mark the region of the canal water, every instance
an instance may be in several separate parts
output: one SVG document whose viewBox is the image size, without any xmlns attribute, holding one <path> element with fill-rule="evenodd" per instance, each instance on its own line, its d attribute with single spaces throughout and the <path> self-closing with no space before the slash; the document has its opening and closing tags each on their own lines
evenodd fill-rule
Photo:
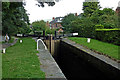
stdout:
<svg viewBox="0 0 120 80">
<path fill-rule="evenodd" d="M 75 80 L 75 78 L 77 78 L 76 80 L 81 80 L 88 79 L 86 80 L 91 79 L 95 79 L 99 80 L 106 79 L 108 80 L 109 78 L 110 77 L 105 75 L 107 74 L 105 74 L 95 67 L 88 62 L 90 61 L 86 61 L 83 59 L 78 55 L 76 54 L 81 54 L 82 52 L 83 51 L 77 52 L 76 52 L 68 46 L 65 45 L 64 42 L 63 42 L 59 40 L 44 40 L 44 41 L 46 44 L 48 48 L 51 53 L 51 54 L 54 58 L 61 69 L 63 73 L 66 77 L 69 80 Z"/>
<path fill-rule="evenodd" d="M 89 63 L 80 58 L 76 53 L 75 55 L 75 52 L 71 49 L 65 46 L 64 45 L 64 44 L 60 42 L 58 43 L 57 44 L 55 50 L 55 52 L 53 56 L 59 66 L 64 74 L 68 80 L 74 80 L 74 78 L 78 78 L 76 79 L 78 80 L 82 79 L 80 80 L 88 79 L 86 80 L 91 79 L 95 79 L 99 80 L 100 78 L 100 80 L 105 79 L 110 79 L 106 76 L 104 76 L 106 75 L 94 67 Z"/>
</svg>

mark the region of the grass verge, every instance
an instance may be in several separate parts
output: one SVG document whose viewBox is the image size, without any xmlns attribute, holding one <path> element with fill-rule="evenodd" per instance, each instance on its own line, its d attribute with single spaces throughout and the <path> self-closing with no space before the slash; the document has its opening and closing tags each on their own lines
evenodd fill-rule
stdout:
<svg viewBox="0 0 120 80">
<path fill-rule="evenodd" d="M 5 78 L 45 78 L 45 73 L 40 70 L 40 63 L 38 59 L 38 56 L 35 54 L 39 52 L 37 51 L 36 50 L 36 43 L 33 39 L 29 38 L 22 38 L 23 42 L 24 43 L 19 43 L 19 41 L 13 46 L 7 48 L 7 49 L 5 54 L 2 54 L 2 77 Z"/>
<path fill-rule="evenodd" d="M 2 55 L 0 51 L 0 80 L 2 79 Z"/>
<path fill-rule="evenodd" d="M 67 39 L 69 39 L 76 42 L 77 43 L 89 48 L 96 51 L 104 54 L 113 58 L 113 59 L 120 60 L 119 54 L 120 55 L 118 52 L 118 47 L 120 47 L 120 46 L 115 45 L 108 43 L 103 42 L 93 39 L 92 38 L 90 43 L 87 43 L 87 38 L 75 37 L 70 37 Z"/>
</svg>

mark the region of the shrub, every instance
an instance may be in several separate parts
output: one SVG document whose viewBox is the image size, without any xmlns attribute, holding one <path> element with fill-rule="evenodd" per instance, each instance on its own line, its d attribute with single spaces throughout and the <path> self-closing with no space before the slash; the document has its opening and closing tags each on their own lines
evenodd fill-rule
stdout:
<svg viewBox="0 0 120 80">
<path fill-rule="evenodd" d="M 53 34 L 54 36 L 55 32 L 55 29 L 47 29 L 46 31 L 46 35 L 49 34 Z"/>
<path fill-rule="evenodd" d="M 118 29 L 100 29 L 102 30 L 98 29 L 96 31 L 95 37 L 98 41 L 99 40 L 106 42 L 112 43 L 118 45 L 120 45 L 119 40 L 120 42 L 120 37 L 119 39 L 120 35 L 120 30 Z"/>
</svg>

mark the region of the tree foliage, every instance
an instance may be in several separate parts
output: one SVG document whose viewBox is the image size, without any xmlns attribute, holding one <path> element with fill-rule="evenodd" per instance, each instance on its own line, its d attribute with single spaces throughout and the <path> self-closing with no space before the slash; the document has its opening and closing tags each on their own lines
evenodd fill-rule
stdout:
<svg viewBox="0 0 120 80">
<path fill-rule="evenodd" d="M 105 28 L 109 28 L 107 29 L 112 28 L 118 28 L 118 17 L 115 13 L 115 11 L 110 8 L 105 8 L 102 10 L 97 10 L 92 14 L 90 18 L 91 18 L 92 22 L 96 25 L 98 25 L 102 24 L 104 27 Z"/>
<path fill-rule="evenodd" d="M 100 8 L 99 2 L 84 2 L 83 5 L 83 11 L 85 11 L 78 16 L 79 17 L 72 15 L 74 14 L 70 14 L 66 16 L 65 16 L 62 22 L 62 26 L 65 27 L 64 32 L 73 32 L 71 33 L 78 32 L 79 34 L 79 36 L 86 37 L 90 37 L 95 38 L 95 30 L 98 29 L 108 29 L 119 28 L 119 22 L 118 15 L 116 15 L 114 10 L 110 8 L 104 8 L 102 11 Z"/>
<path fill-rule="evenodd" d="M 47 29 L 46 22 L 42 20 L 40 21 L 36 21 L 32 23 L 32 29 L 34 33 L 37 31 L 42 31 Z"/>
<path fill-rule="evenodd" d="M 17 33 L 26 33 L 30 32 L 30 30 L 28 26 L 29 22 L 29 18 L 28 17 L 25 9 L 24 8 L 23 2 L 2 2 L 2 32 L 4 36 L 4 34 L 15 35 Z"/>
<path fill-rule="evenodd" d="M 80 19 L 80 18 L 73 21 L 72 21 L 71 25 L 73 27 L 71 29 L 74 34 L 75 32 L 79 33 L 79 36 L 84 37 L 94 37 L 94 34 L 93 36 L 95 29 L 95 27 L 93 27 L 94 25 L 90 18 L 84 18 Z"/>
<path fill-rule="evenodd" d="M 43 31 L 45 31 L 45 35 L 50 34 L 55 34 L 55 29 L 50 29 L 50 27 L 45 24 L 47 23 L 43 20 L 39 20 L 41 21 L 36 21 L 32 23 L 32 30 L 34 33 L 34 34 L 38 35 L 42 34 Z"/>
<path fill-rule="evenodd" d="M 100 9 L 99 2 L 83 2 L 83 12 L 84 10 L 83 16 L 88 17 L 90 17 L 94 11 L 97 11 L 95 10 Z"/>
<path fill-rule="evenodd" d="M 45 7 L 45 3 L 46 4 L 49 6 L 53 6 L 57 3 L 55 2 L 59 2 L 61 0 L 37 0 L 38 2 L 39 3 L 35 5 L 38 5 L 40 7 Z"/>
<path fill-rule="evenodd" d="M 70 32 L 72 27 L 70 24 L 71 22 L 78 18 L 78 17 L 73 14 L 69 13 L 71 14 L 66 15 L 62 21 L 62 26 L 63 26 L 65 31 L 68 32 Z"/>
</svg>

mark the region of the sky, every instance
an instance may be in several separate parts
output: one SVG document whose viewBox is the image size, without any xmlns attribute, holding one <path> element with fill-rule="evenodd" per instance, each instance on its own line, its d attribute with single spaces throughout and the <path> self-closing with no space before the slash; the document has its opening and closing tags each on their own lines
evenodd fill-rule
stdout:
<svg viewBox="0 0 120 80">
<path fill-rule="evenodd" d="M 49 7 L 46 3 L 44 8 L 40 7 L 39 7 L 36 5 L 37 1 L 35 0 L 26 0 L 26 4 L 25 8 L 30 15 L 29 14 L 30 23 L 31 23 L 38 20 L 43 20 L 47 21 L 48 19 L 48 21 L 52 20 L 53 17 L 63 17 L 68 14 L 71 13 L 75 13 L 79 14 L 83 12 L 82 10 L 83 6 L 83 2 L 86 0 L 59 0 L 61 1 L 57 2 L 56 3 L 54 6 L 50 7 Z M 99 0 L 100 4 L 100 6 L 103 8 L 101 9 L 106 8 L 113 8 L 114 11 L 117 7 L 118 5 L 118 3 L 120 0 Z"/>
</svg>

